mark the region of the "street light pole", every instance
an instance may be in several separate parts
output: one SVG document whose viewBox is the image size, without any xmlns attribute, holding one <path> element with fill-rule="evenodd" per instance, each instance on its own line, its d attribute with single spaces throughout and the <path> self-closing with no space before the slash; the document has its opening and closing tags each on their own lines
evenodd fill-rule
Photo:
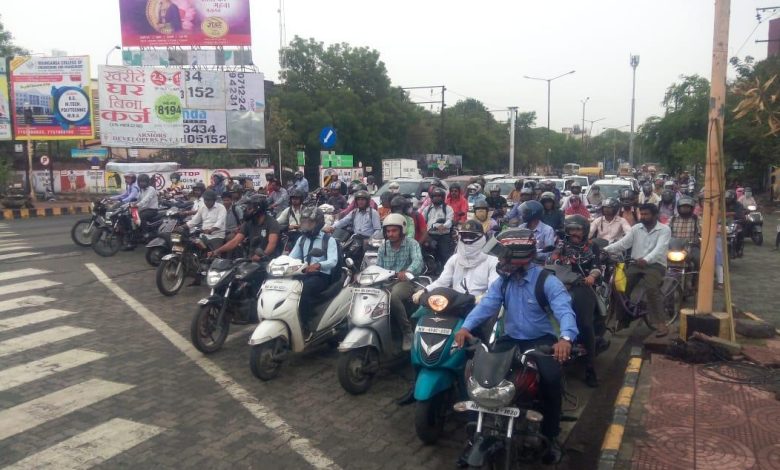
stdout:
<svg viewBox="0 0 780 470">
<path fill-rule="evenodd" d="M 509 173 L 512 177 L 515 175 L 514 170 L 515 138 L 515 128 L 517 107 L 509 107 L 510 115 L 510 142 L 509 147 Z"/>
<path fill-rule="evenodd" d="M 630 64 L 633 70 L 632 87 L 631 114 L 631 123 L 630 121 L 631 130 L 629 142 L 629 162 L 632 167 L 634 166 L 634 149 L 635 127 L 635 95 L 636 73 L 636 69 L 639 64 L 640 55 L 630 55 Z"/>
<path fill-rule="evenodd" d="M 121 47 L 117 45 L 115 46 L 114 46 L 107 52 L 105 60 L 105 65 L 108 65 L 109 59 L 111 54 L 116 50 L 120 50 L 122 48 Z"/>
<path fill-rule="evenodd" d="M 543 81 L 547 81 L 547 122 L 546 145 L 546 163 L 549 170 L 550 164 L 550 155 L 551 149 L 549 148 L 550 142 L 550 114 L 551 92 L 551 82 L 559 78 L 572 74 L 576 72 L 574 69 L 568 72 L 552 78 L 540 78 L 536 77 L 524 76 L 524 78 L 534 80 Z"/>
<path fill-rule="evenodd" d="M 589 97 L 586 97 L 585 100 L 581 100 L 582 106 L 582 116 L 581 135 L 581 139 L 584 149 L 585 145 L 585 109 L 586 105 L 589 100 Z"/>
</svg>

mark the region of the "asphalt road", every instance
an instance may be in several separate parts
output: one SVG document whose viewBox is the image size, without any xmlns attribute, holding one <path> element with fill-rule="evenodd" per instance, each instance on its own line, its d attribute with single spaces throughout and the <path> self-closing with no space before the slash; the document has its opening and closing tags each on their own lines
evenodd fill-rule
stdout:
<svg viewBox="0 0 780 470">
<path fill-rule="evenodd" d="M 0 466 L 63 468 L 78 461 L 79 467 L 184 468 L 344 468 L 367 469 L 402 468 L 452 468 L 465 440 L 460 421 L 453 420 L 447 427 L 447 436 L 435 446 L 422 445 L 413 432 L 414 406 L 398 407 L 394 401 L 408 389 L 412 375 L 409 365 L 382 372 L 368 394 L 351 396 L 341 389 L 336 376 L 337 352 L 326 348 L 290 359 L 277 379 L 264 384 L 253 377 L 248 367 L 250 327 L 235 329 L 223 350 L 206 358 L 189 346 L 189 326 L 198 299 L 207 294 L 206 287 L 188 287 L 175 297 L 164 297 L 155 289 L 153 269 L 145 263 L 141 249 L 106 259 L 73 244 L 68 233 L 77 216 L 0 222 Z M 636 342 L 646 330 L 640 325 L 630 339 L 627 332 L 615 337 L 611 349 L 596 360 L 603 383 L 595 392 L 582 384 L 582 371 L 576 364 L 567 371 L 567 389 L 572 395 L 565 414 L 581 418 L 563 425 L 569 458 L 558 468 L 593 469 L 625 364 L 625 341 Z M 767 258 L 780 256 L 765 247 L 758 250 L 748 246 L 745 258 L 734 264 L 734 282 L 761 277 Z M 743 307 L 760 314 L 769 304 L 766 296 L 736 291 L 735 298 Z"/>
</svg>

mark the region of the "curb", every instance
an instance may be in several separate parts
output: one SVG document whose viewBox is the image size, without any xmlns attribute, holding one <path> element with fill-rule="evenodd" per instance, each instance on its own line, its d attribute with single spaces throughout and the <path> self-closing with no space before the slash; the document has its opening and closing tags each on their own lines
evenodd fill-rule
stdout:
<svg viewBox="0 0 780 470">
<path fill-rule="evenodd" d="M 599 459 L 598 470 L 610 470 L 614 469 L 616 463 L 619 450 L 621 446 L 629 411 L 642 365 L 642 349 L 638 347 L 634 347 L 631 351 L 629 363 L 626 368 L 623 386 L 621 388 L 615 401 L 612 421 L 605 434 Z"/>
<path fill-rule="evenodd" d="M 88 213 L 90 212 L 90 208 L 89 204 L 83 204 L 66 207 L 59 207 L 40 209 L 4 209 L 0 211 L 0 220 L 6 220 L 49 217 L 56 216 Z"/>
</svg>

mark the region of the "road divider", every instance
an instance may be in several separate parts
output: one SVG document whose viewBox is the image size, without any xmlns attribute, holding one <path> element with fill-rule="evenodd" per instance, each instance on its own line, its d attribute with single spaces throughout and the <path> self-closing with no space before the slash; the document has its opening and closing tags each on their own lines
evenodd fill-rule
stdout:
<svg viewBox="0 0 780 470">
<path fill-rule="evenodd" d="M 89 213 L 90 209 L 89 203 L 85 203 L 81 204 L 77 204 L 72 206 L 60 207 L 25 209 L 5 209 L 0 212 L 0 220 L 6 220 L 49 217 L 56 216 Z"/>
<path fill-rule="evenodd" d="M 626 368 L 623 386 L 621 388 L 615 401 L 612 421 L 605 435 L 601 450 L 598 467 L 599 470 L 612 470 L 615 466 L 617 460 L 617 456 L 621 445 L 629 412 L 642 364 L 642 350 L 638 346 L 631 349 L 631 357 Z"/>
</svg>

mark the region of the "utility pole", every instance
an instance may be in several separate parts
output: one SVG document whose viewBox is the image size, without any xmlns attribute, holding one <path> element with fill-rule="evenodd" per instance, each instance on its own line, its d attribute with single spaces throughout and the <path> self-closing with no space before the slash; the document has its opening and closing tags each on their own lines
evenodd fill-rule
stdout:
<svg viewBox="0 0 780 470">
<path fill-rule="evenodd" d="M 589 97 L 586 97 L 585 100 L 581 100 L 582 106 L 582 116 L 581 135 L 581 139 L 583 147 L 583 158 L 584 160 L 585 138 L 585 108 L 586 104 L 589 100 Z"/>
<path fill-rule="evenodd" d="M 511 176 L 515 176 L 514 169 L 515 143 L 515 127 L 516 121 L 517 107 L 509 107 L 510 115 L 510 132 L 509 155 L 509 173 Z"/>
<path fill-rule="evenodd" d="M 445 109 L 445 95 L 446 87 L 441 85 L 441 118 L 440 141 L 440 159 L 444 160 L 443 159 L 445 144 L 445 117 L 444 113 Z"/>
<path fill-rule="evenodd" d="M 701 255 L 696 308 L 696 312 L 705 314 L 712 313 L 713 297 L 713 284 L 717 235 L 717 225 L 723 188 L 722 183 L 724 169 L 721 163 L 723 159 L 721 152 L 723 142 L 726 89 L 726 78 L 728 63 L 728 40 L 729 34 L 730 0 L 715 0 L 715 6 L 711 85 L 708 130 L 707 159 L 705 169 Z M 724 251 L 723 258 L 728 255 Z"/>
<path fill-rule="evenodd" d="M 635 127 L 635 95 L 636 73 L 636 69 L 639 64 L 639 55 L 630 55 L 630 64 L 633 70 L 632 87 L 631 114 L 631 122 L 630 124 L 631 128 L 629 142 L 629 163 L 633 169 L 634 163 L 634 149 Z"/>
</svg>

